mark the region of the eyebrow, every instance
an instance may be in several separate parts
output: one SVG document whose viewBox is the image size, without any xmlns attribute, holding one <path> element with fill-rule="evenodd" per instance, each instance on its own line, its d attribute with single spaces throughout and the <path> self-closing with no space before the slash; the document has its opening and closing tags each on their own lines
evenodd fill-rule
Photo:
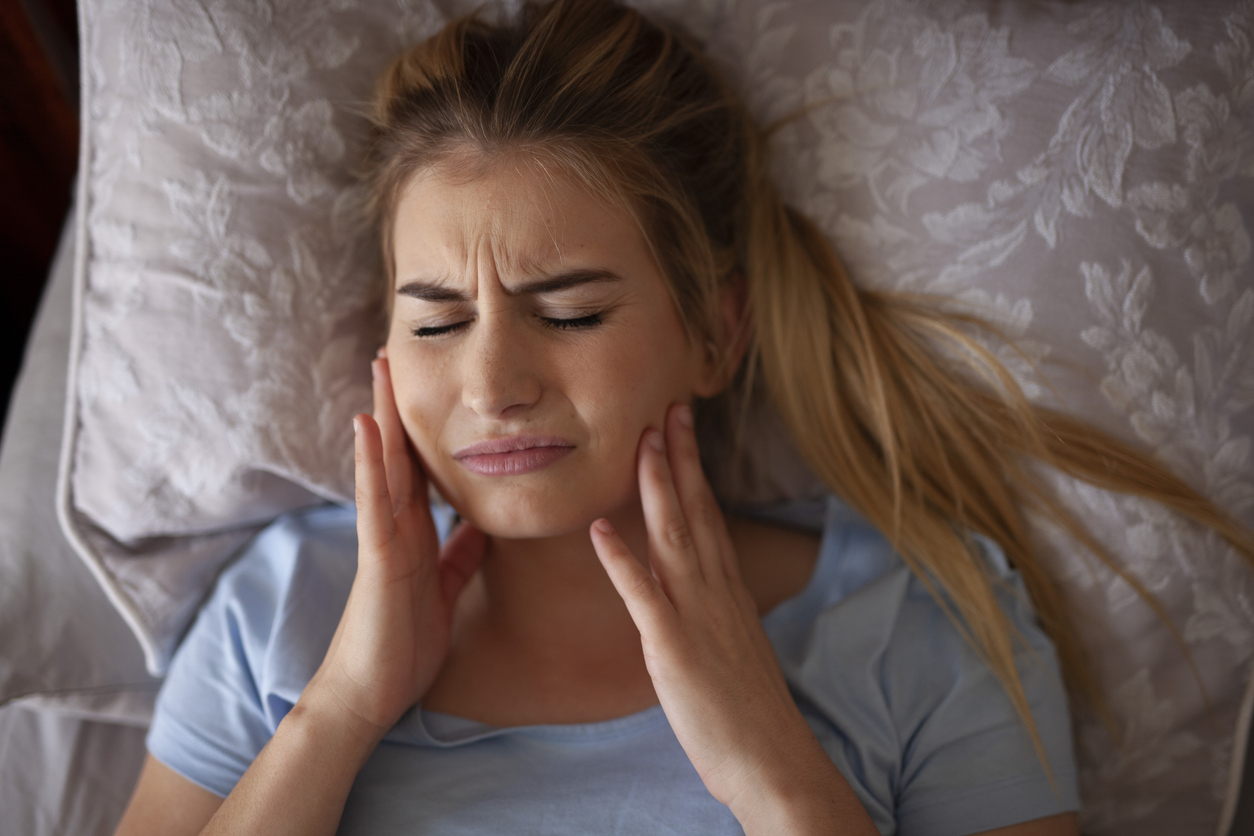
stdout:
<svg viewBox="0 0 1254 836">
<path fill-rule="evenodd" d="M 524 283 L 507 292 L 511 295 L 535 295 L 557 292 L 589 283 L 622 281 L 618 274 L 605 270 L 574 270 L 534 281 Z M 465 292 L 446 287 L 436 282 L 417 280 L 409 280 L 397 288 L 396 294 L 430 302 L 462 302 L 471 300 Z"/>
</svg>

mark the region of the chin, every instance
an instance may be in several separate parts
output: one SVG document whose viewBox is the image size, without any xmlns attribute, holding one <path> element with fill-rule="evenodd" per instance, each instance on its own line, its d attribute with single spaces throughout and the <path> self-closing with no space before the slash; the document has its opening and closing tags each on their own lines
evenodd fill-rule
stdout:
<svg viewBox="0 0 1254 836">
<path fill-rule="evenodd" d="M 580 490 L 578 485 L 567 484 L 563 490 L 528 490 L 525 486 L 503 485 L 497 488 L 464 493 L 455 497 L 445 496 L 461 517 L 489 536 L 510 539 L 535 539 L 556 537 L 587 531 L 592 522 L 601 517 L 612 516 L 630 502 L 638 500 L 638 491 L 633 472 L 628 484 L 616 491 L 607 491 L 604 484 L 595 486 L 601 490 Z"/>
<path fill-rule="evenodd" d="M 485 503 L 469 502 L 464 508 L 455 506 L 460 516 L 489 536 L 507 539 L 534 539 L 556 537 L 570 534 L 588 527 L 597 515 L 586 515 L 568 507 L 557 509 L 551 506 L 537 506 L 533 503 L 504 501 Z"/>
</svg>

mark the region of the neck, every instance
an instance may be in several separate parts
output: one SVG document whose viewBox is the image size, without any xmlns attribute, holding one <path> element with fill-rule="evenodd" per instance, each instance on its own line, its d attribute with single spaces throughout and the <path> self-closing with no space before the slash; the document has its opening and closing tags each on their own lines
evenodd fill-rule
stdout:
<svg viewBox="0 0 1254 836">
<path fill-rule="evenodd" d="M 639 653 L 639 635 L 622 600 L 599 561 L 586 528 L 549 538 L 513 539 L 492 536 L 478 578 L 478 596 L 484 606 L 485 625 L 501 640 L 531 648 L 550 648 L 565 655 L 582 649 L 595 655 L 622 652 L 625 646 Z M 637 557 L 647 556 L 647 535 L 639 500 L 608 517 Z"/>
<path fill-rule="evenodd" d="M 625 715 L 657 703 L 643 655 L 639 634 L 624 604 L 601 565 L 585 529 L 557 537 L 521 540 L 491 537 L 481 568 L 458 600 L 448 658 L 424 700 L 427 709 L 469 717 L 496 726 L 597 721 Z M 646 554 L 646 533 L 638 500 L 631 512 L 608 515 L 636 555 Z"/>
</svg>

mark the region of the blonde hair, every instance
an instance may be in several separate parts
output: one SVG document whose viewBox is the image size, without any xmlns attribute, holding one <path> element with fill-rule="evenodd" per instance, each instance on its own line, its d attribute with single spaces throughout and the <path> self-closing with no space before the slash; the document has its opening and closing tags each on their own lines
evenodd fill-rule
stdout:
<svg viewBox="0 0 1254 836">
<path fill-rule="evenodd" d="M 515 152 L 554 165 L 631 210 L 666 278 L 690 338 L 721 343 L 716 299 L 723 283 L 742 276 L 748 293 L 750 347 L 735 384 L 745 398 L 760 379 L 812 472 L 885 534 L 997 676 L 1040 752 L 1044 753 L 1015 664 L 1016 635 L 995 598 L 995 582 L 969 536 L 974 531 L 998 543 L 1023 579 L 1041 624 L 1056 647 L 1069 691 L 1102 710 L 1102 694 L 1059 590 L 1032 546 L 1025 509 L 1054 521 L 1131 585 L 1166 620 L 1158 601 L 1045 489 L 1034 461 L 1102 488 L 1148 498 L 1212 528 L 1254 564 L 1254 538 L 1218 507 L 1146 454 L 1076 419 L 1029 402 L 1007 369 L 969 333 L 981 321 L 947 312 L 930 299 L 856 288 L 817 226 L 782 201 L 768 174 L 767 142 L 746 111 L 686 39 L 609 0 L 557 0 L 547 5 L 527 4 L 516 21 L 493 25 L 474 15 L 451 22 L 441 32 L 397 58 L 380 77 L 373 101 L 374 134 L 367 169 L 389 286 L 393 280 L 392 219 L 400 192 L 414 173 L 468 150 L 482 159 Z"/>
</svg>

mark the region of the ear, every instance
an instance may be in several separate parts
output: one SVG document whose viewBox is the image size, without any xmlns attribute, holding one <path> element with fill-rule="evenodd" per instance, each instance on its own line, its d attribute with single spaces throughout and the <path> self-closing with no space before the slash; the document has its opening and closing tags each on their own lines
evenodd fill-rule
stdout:
<svg viewBox="0 0 1254 836">
<path fill-rule="evenodd" d="M 742 274 L 734 273 L 725 281 L 719 291 L 719 343 L 707 343 L 701 374 L 693 393 L 699 397 L 708 398 L 716 395 L 729 385 L 740 366 L 749 343 L 750 331 L 748 293 L 747 284 Z"/>
</svg>

